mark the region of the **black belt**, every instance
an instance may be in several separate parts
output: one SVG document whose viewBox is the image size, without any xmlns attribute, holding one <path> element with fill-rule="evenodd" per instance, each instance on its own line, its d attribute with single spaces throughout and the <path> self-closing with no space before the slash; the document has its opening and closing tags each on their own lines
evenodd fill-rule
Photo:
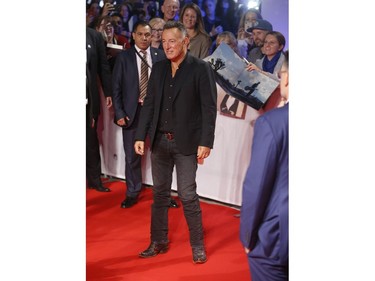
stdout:
<svg viewBox="0 0 375 281">
<path fill-rule="evenodd" d="M 158 132 L 163 135 L 169 140 L 173 140 L 174 138 L 174 133 L 170 132 L 166 132 L 160 131 Z"/>
</svg>

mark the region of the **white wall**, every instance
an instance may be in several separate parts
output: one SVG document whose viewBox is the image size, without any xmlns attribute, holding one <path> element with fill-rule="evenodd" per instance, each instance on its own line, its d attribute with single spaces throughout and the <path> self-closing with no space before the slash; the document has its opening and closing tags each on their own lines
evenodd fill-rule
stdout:
<svg viewBox="0 0 375 281">
<path fill-rule="evenodd" d="M 288 50 L 289 46 L 289 0 L 263 0 L 262 2 L 261 11 L 262 17 L 273 25 L 273 30 L 281 32 L 285 37 L 286 41 L 286 45 L 283 51 Z"/>
</svg>

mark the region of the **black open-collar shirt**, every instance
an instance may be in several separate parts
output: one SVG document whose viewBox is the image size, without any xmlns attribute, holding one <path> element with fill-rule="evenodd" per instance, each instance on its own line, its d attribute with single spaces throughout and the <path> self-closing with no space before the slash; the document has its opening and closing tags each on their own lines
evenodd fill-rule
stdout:
<svg viewBox="0 0 375 281">
<path fill-rule="evenodd" d="M 166 74 L 164 84 L 162 102 L 162 106 L 158 126 L 158 131 L 165 132 L 174 133 L 173 112 L 173 102 L 175 94 L 175 88 L 180 88 L 179 86 L 184 83 L 184 79 L 179 75 L 181 71 L 180 71 L 184 66 L 187 54 L 184 59 L 180 64 L 176 72 L 174 77 L 172 77 L 172 70 L 170 60 L 167 65 Z"/>
</svg>

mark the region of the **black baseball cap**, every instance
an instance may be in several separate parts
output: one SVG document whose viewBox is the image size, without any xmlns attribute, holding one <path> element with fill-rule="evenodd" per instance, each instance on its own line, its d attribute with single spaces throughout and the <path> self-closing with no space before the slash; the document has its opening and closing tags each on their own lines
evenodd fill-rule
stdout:
<svg viewBox="0 0 375 281">
<path fill-rule="evenodd" d="M 255 29 L 257 29 L 269 31 L 273 31 L 273 28 L 271 23 L 266 20 L 258 19 L 246 30 L 249 34 L 250 33 Z"/>
</svg>

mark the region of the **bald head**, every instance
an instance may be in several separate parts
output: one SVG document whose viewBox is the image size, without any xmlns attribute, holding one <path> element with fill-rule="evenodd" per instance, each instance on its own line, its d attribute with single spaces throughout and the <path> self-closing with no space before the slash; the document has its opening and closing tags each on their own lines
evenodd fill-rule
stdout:
<svg viewBox="0 0 375 281">
<path fill-rule="evenodd" d="M 180 4 L 179 0 L 165 0 L 161 8 L 162 13 L 163 11 L 164 17 L 163 19 L 166 21 L 170 20 L 174 20 L 174 19 L 178 13 L 180 8 Z"/>
</svg>

